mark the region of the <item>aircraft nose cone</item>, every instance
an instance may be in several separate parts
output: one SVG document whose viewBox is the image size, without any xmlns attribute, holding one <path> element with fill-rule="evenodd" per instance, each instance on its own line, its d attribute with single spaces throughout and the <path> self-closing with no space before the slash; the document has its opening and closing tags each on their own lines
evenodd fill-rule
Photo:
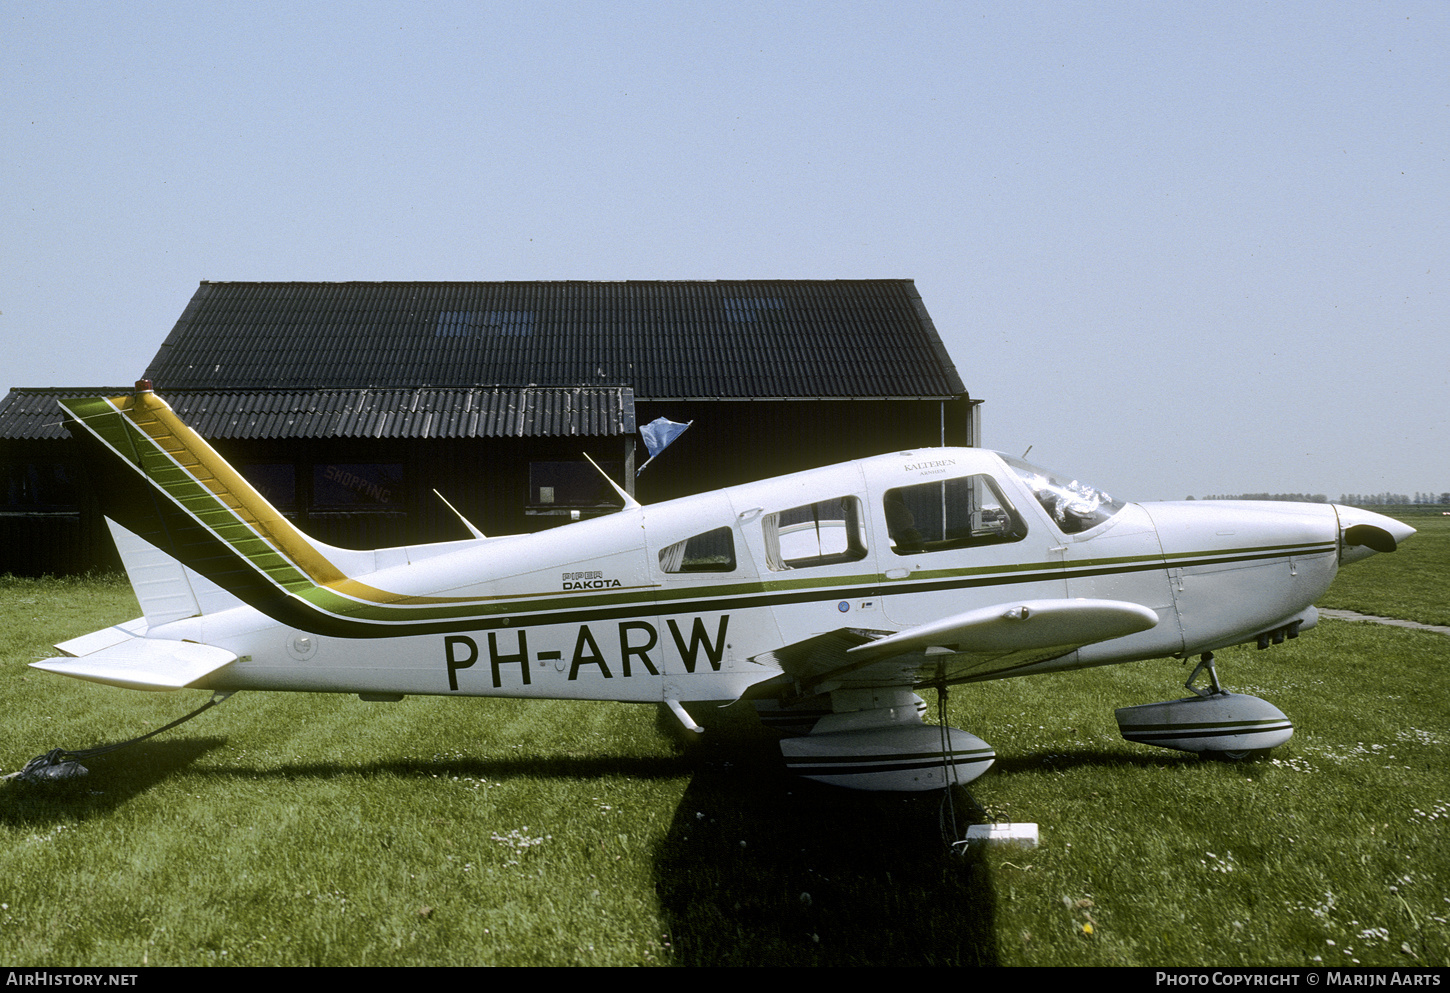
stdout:
<svg viewBox="0 0 1450 993">
<path fill-rule="evenodd" d="M 1357 508 L 1334 505 L 1340 527 L 1341 562 L 1346 563 L 1364 558 L 1375 552 L 1393 552 L 1404 541 L 1415 533 L 1415 529 L 1390 517 Z"/>
</svg>

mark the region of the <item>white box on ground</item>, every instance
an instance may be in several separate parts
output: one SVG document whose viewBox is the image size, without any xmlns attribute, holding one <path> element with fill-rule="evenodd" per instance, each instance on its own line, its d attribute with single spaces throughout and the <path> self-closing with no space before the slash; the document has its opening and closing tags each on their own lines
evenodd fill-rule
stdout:
<svg viewBox="0 0 1450 993">
<path fill-rule="evenodd" d="M 965 839 L 970 843 L 988 843 L 1000 845 L 1012 844 L 1030 848 L 1037 848 L 1039 836 L 1037 823 L 1013 823 L 1009 824 L 983 824 L 969 826 Z"/>
</svg>

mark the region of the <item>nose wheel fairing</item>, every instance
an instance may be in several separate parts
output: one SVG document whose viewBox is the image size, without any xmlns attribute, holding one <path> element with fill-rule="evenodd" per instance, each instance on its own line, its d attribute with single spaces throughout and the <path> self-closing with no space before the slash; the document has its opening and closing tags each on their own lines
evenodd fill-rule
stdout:
<svg viewBox="0 0 1450 993">
<path fill-rule="evenodd" d="M 1292 722 L 1276 707 L 1261 698 L 1224 691 L 1219 683 L 1211 653 L 1205 653 L 1185 684 L 1195 695 L 1185 698 L 1116 709 L 1115 713 L 1122 736 L 1128 741 L 1191 752 L 1236 755 L 1273 748 L 1289 740 L 1293 732 Z M 1200 672 L 1208 673 L 1209 687 L 1201 690 L 1193 685 Z"/>
<path fill-rule="evenodd" d="M 1121 708 L 1115 711 L 1122 736 L 1128 741 L 1191 752 L 1245 752 L 1269 749 L 1288 741 L 1293 732 L 1292 724 L 1284 714 L 1267 701 L 1252 696 L 1222 692 L 1205 697 L 1193 696 L 1171 701 Z"/>
</svg>

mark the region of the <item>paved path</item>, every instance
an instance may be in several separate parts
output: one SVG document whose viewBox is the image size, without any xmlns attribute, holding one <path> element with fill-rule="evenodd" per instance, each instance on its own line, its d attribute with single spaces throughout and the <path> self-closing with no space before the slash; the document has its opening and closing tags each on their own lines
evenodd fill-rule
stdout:
<svg viewBox="0 0 1450 993">
<path fill-rule="evenodd" d="M 1367 615 L 1351 611 L 1320 608 L 1319 615 L 1323 617 L 1353 621 L 1367 621 L 1390 625 L 1422 630 L 1427 630 L 1446 635 L 1450 635 L 1450 627 L 1426 624 L 1405 620 Z"/>
</svg>

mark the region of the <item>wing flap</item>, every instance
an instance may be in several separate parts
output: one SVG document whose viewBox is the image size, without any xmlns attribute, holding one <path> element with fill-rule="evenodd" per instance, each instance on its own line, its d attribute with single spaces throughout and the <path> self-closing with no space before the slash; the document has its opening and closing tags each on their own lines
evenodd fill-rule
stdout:
<svg viewBox="0 0 1450 993">
<path fill-rule="evenodd" d="M 78 657 L 59 657 L 31 663 L 33 668 L 96 682 L 133 689 L 154 690 L 174 690 L 188 686 L 236 660 L 237 656 L 226 649 L 190 642 L 129 637 Z M 63 644 L 67 646 L 83 645 L 83 637 Z"/>
<path fill-rule="evenodd" d="M 1159 622 L 1155 611 L 1139 604 L 1109 600 L 1077 599 L 1024 601 L 981 608 L 937 620 L 849 649 L 851 655 L 873 660 L 901 653 L 936 648 L 964 654 L 1001 654 L 1048 649 L 1074 650 L 1085 645 L 1147 630 Z"/>
</svg>

